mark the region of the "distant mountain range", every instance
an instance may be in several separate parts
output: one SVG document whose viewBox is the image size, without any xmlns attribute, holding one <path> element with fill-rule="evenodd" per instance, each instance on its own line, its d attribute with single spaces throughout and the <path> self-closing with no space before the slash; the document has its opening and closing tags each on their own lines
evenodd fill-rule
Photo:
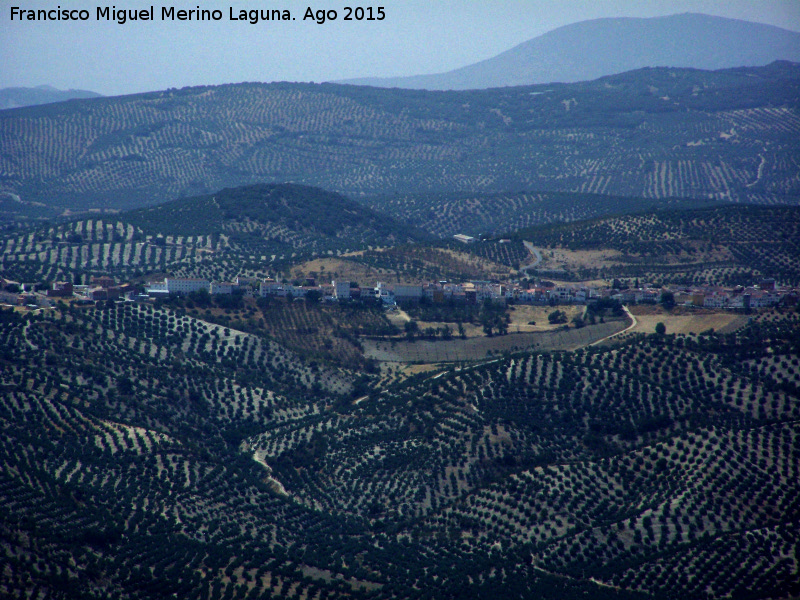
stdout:
<svg viewBox="0 0 800 600">
<path fill-rule="evenodd" d="M 70 89 L 68 90 L 61 90 L 47 85 L 43 85 L 32 88 L 26 87 L 13 87 L 0 89 L 0 110 L 60 102 L 72 99 L 81 99 L 101 97 L 102 95 L 91 91 Z"/>
<path fill-rule="evenodd" d="M 671 16 L 651 18 L 607 18 L 580 22 L 559 28 L 523 43 L 493 58 L 445 73 L 404 77 L 351 79 L 338 82 L 348 84 L 434 90 L 458 90 L 527 85 L 542 83 L 586 81 L 613 74 L 646 67 L 679 67 L 713 70 L 736 67 L 765 65 L 777 60 L 800 61 L 800 33 L 768 25 L 701 14 L 688 13 Z"/>
</svg>

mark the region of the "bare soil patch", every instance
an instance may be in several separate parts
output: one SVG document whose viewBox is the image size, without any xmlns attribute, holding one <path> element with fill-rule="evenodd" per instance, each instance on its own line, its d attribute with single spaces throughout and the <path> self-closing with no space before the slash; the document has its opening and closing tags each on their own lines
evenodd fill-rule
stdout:
<svg viewBox="0 0 800 600">
<path fill-rule="evenodd" d="M 377 268 L 352 260 L 337 258 L 319 258 L 293 267 L 291 272 L 293 278 L 302 279 L 309 277 L 315 277 L 318 283 L 327 283 L 335 279 L 358 282 L 361 286 L 372 287 L 381 279 L 392 281 L 396 280 L 396 273 L 390 269 Z"/>
<path fill-rule="evenodd" d="M 541 269 L 546 269 L 575 271 L 585 267 L 590 269 L 623 265 L 641 259 L 640 255 L 636 254 L 626 255 L 616 249 L 576 250 L 560 248 L 541 249 L 543 260 L 537 267 Z M 711 247 L 704 243 L 682 239 L 681 244 L 685 250 L 677 253 L 666 252 L 658 256 L 657 263 L 666 265 L 684 264 L 688 267 L 711 263 L 733 261 L 735 257 L 727 246 Z"/>
<path fill-rule="evenodd" d="M 541 249 L 543 261 L 536 267 L 543 269 L 566 270 L 573 271 L 582 268 L 597 268 L 620 263 L 622 255 L 619 251 L 611 249 L 591 250 L 570 250 L 561 248 Z"/>
</svg>

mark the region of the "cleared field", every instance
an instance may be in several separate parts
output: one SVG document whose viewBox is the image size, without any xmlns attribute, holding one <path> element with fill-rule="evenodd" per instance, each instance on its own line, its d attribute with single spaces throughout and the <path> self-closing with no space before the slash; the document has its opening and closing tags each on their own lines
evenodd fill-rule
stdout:
<svg viewBox="0 0 800 600">
<path fill-rule="evenodd" d="M 363 286 L 373 286 L 378 281 L 393 283 L 422 283 L 439 280 L 506 279 L 516 272 L 510 266 L 497 262 L 486 257 L 452 248 L 415 244 L 352 252 L 336 257 L 314 259 L 295 266 L 291 269 L 292 278 L 316 277 L 323 282 L 332 279 L 356 281 Z"/>
<path fill-rule="evenodd" d="M 572 317 L 582 315 L 584 311 L 584 306 L 559 306 L 555 307 L 545 306 L 515 305 L 509 307 L 508 314 L 510 318 L 508 325 L 508 333 L 528 333 L 550 331 L 563 328 L 563 324 L 549 324 L 548 315 L 554 311 L 559 310 L 567 315 L 567 321 L 571 323 Z M 451 322 L 417 319 L 419 330 L 423 331 L 429 328 L 440 329 L 449 327 L 454 337 L 459 337 L 457 324 Z M 466 338 L 482 338 L 486 336 L 483 327 L 479 322 L 466 322 L 461 323 Z M 401 330 L 403 330 L 405 323 L 412 319 L 406 312 L 401 309 L 386 314 L 389 321 Z"/>
<path fill-rule="evenodd" d="M 553 351 L 574 349 L 585 346 L 625 328 L 628 322 L 624 320 L 616 320 L 579 329 L 558 329 L 544 332 L 511 334 L 503 336 L 469 338 L 465 340 L 434 341 L 420 340 L 414 342 L 400 341 L 391 342 L 371 340 L 363 340 L 365 357 L 384 362 L 414 362 L 431 363 L 479 360 L 490 356 L 514 351 L 531 350 Z"/>
<path fill-rule="evenodd" d="M 631 331 L 635 333 L 654 333 L 656 324 L 660 322 L 664 323 L 667 333 L 690 334 L 697 334 L 712 329 L 721 333 L 729 333 L 735 331 L 747 324 L 749 317 L 728 312 L 719 312 L 680 310 L 668 312 L 658 307 L 634 307 L 629 308 L 637 320 L 637 324 Z"/>
</svg>

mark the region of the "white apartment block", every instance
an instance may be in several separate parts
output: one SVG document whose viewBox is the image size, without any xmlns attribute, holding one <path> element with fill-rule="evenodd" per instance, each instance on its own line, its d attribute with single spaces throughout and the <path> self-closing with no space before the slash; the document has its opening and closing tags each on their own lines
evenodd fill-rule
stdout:
<svg viewBox="0 0 800 600">
<path fill-rule="evenodd" d="M 210 291 L 210 283 L 208 279 L 186 278 L 167 278 L 165 281 L 167 292 L 171 294 L 175 293 L 180 294 L 195 292 L 203 290 Z"/>
</svg>

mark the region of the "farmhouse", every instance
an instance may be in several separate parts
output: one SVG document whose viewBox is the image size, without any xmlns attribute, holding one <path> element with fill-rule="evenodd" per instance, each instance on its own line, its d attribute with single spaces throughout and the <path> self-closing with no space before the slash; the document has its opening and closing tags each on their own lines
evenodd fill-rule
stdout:
<svg viewBox="0 0 800 600">
<path fill-rule="evenodd" d="M 153 282 L 145 287 L 145 291 L 149 296 L 171 294 L 186 294 L 203 290 L 210 291 L 211 284 L 208 279 L 186 278 L 167 278 L 162 282 Z"/>
<path fill-rule="evenodd" d="M 86 295 L 87 298 L 94 301 L 101 300 L 118 299 L 122 294 L 121 288 L 117 286 L 104 287 L 96 286 L 87 290 Z"/>
<path fill-rule="evenodd" d="M 104 276 L 96 276 L 91 278 L 91 286 L 96 287 L 109 288 L 115 285 L 115 280 L 111 277 L 103 275 Z"/>
<path fill-rule="evenodd" d="M 395 301 L 400 302 L 408 301 L 417 302 L 423 297 L 423 290 L 421 285 L 407 285 L 397 284 L 391 287 L 392 289 Z M 383 285 L 379 283 L 378 286 Z"/>
</svg>

